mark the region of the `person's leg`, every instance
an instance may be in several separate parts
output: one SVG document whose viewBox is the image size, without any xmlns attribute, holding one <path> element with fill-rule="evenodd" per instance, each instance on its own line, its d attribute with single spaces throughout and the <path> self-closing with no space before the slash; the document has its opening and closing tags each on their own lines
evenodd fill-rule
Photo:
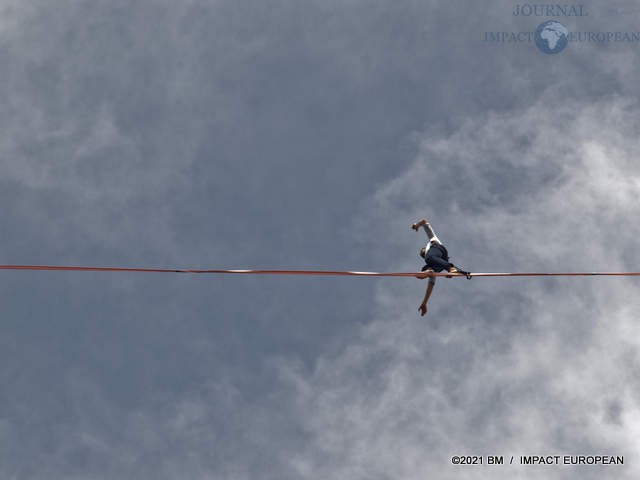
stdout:
<svg viewBox="0 0 640 480">
<path fill-rule="evenodd" d="M 449 262 L 443 258 L 442 253 L 439 249 L 435 248 L 430 248 L 427 253 L 426 264 L 437 272 L 444 270 L 450 271 L 448 270 L 454 265 Z"/>
</svg>

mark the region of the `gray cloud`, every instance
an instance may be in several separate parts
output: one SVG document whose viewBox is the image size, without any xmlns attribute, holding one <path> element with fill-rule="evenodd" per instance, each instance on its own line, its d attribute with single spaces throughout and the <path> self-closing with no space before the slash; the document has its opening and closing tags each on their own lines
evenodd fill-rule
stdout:
<svg viewBox="0 0 640 480">
<path fill-rule="evenodd" d="M 536 21 L 510 18 L 511 6 L 413 1 L 401 3 L 260 1 L 170 2 L 1 2 L 0 39 L 0 141 L 2 262 L 372 269 L 415 268 L 419 241 L 406 227 L 416 216 L 428 214 L 460 264 L 475 270 L 566 268 L 622 268 L 638 264 L 632 245 L 636 170 L 630 139 L 637 138 L 635 50 L 632 46 L 571 46 L 559 57 L 542 56 L 532 45 L 485 45 L 482 32 L 493 29 L 531 29 Z M 466 447 L 511 445 L 565 447 L 590 422 L 582 444 L 590 449 L 598 432 L 604 449 L 622 445 L 634 422 L 636 354 L 628 282 L 608 281 L 439 282 L 427 324 L 413 321 L 421 283 L 358 279 L 220 278 L 2 273 L 0 340 L 0 478 L 270 478 L 403 473 L 410 477 L 439 466 L 424 450 L 447 453 L 445 446 L 467 433 Z M 569 392 L 571 374 L 592 358 L 607 374 L 607 394 L 594 395 L 589 415 L 584 413 L 597 371 Z M 593 17 L 566 26 L 634 28 L 637 11 L 612 20 L 592 3 Z M 619 243 L 613 257 L 603 256 L 594 220 Z M 564 415 L 568 419 L 552 431 L 535 426 Z M 548 250 L 533 241 L 540 228 L 551 237 Z M 402 466 L 383 452 L 394 441 Z M 507 376 L 483 382 L 490 367 Z M 611 321 L 604 325 L 593 312 L 606 312 Z M 495 404 L 503 413 L 487 419 Z M 520 425 L 523 410 L 534 412 Z M 621 366 L 616 377 L 607 366 Z"/>
</svg>

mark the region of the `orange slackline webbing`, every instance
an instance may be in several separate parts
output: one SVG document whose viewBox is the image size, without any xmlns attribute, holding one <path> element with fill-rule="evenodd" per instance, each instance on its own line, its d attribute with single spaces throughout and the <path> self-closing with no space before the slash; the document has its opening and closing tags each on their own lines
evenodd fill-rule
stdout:
<svg viewBox="0 0 640 480">
<path fill-rule="evenodd" d="M 163 268 L 113 267 L 78 266 L 27 265 L 0 265 L 0 270 L 38 270 L 61 271 L 88 271 L 111 272 L 137 272 L 162 273 L 222 274 L 255 274 L 300 275 L 323 276 L 360 276 L 383 277 L 416 277 L 421 272 L 377 272 L 355 271 L 307 270 L 268 270 L 246 269 L 239 270 L 209 269 Z M 640 272 L 584 272 L 544 273 L 539 272 L 521 273 L 496 273 L 490 272 L 462 274 L 452 274 L 444 272 L 441 273 L 430 273 L 426 276 L 435 277 L 523 277 L 546 276 L 640 276 Z"/>
</svg>

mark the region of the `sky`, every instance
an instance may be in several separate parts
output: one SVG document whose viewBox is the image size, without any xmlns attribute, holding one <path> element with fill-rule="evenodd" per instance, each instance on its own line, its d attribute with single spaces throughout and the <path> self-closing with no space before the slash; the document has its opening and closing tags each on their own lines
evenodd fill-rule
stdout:
<svg viewBox="0 0 640 480">
<path fill-rule="evenodd" d="M 560 54 L 544 54 L 531 42 L 486 42 L 485 32 L 530 32 L 549 17 L 513 16 L 516 2 L 313 0 L 56 1 L 0 0 L 0 196 L 0 263 L 213 268 L 295 268 L 412 271 L 422 268 L 417 253 L 426 238 L 408 227 L 427 217 L 457 264 L 472 271 L 639 271 L 640 164 L 639 43 L 571 42 Z M 133 273 L 1 271 L 0 276 L 0 479 L 356 479 L 636 479 L 640 473 L 640 299 L 635 278 L 486 278 L 438 280 L 425 318 L 416 312 L 426 284 L 414 279 L 164 275 Z M 640 7 L 633 2 L 582 2 L 588 17 L 552 17 L 571 32 L 640 31 Z M 624 455 L 624 466 L 519 465 L 525 455 Z M 455 455 L 501 455 L 509 465 L 452 465 Z"/>
</svg>

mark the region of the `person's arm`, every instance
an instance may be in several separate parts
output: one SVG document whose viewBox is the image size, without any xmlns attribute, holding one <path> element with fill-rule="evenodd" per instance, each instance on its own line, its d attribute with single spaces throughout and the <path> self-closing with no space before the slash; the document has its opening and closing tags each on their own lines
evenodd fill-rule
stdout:
<svg viewBox="0 0 640 480">
<path fill-rule="evenodd" d="M 435 240 L 436 242 L 440 242 L 428 221 L 425 219 L 421 219 L 421 220 L 413 224 L 411 228 L 418 232 L 419 227 L 423 227 L 430 241 Z"/>
<path fill-rule="evenodd" d="M 435 284 L 435 281 L 433 277 L 431 277 L 427 286 L 423 300 L 419 308 L 419 310 L 421 314 L 421 316 L 424 316 L 427 312 L 427 303 L 430 297 Z"/>
</svg>

